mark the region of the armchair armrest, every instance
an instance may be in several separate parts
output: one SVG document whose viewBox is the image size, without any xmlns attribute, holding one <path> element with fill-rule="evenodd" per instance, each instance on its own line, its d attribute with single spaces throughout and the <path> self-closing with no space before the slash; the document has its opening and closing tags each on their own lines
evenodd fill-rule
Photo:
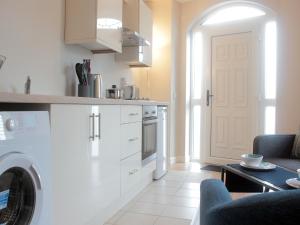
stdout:
<svg viewBox="0 0 300 225">
<path fill-rule="evenodd" d="M 200 212 L 200 224 L 203 225 L 207 225 L 206 223 L 206 219 L 208 216 L 208 214 L 212 208 L 221 204 L 231 202 L 232 200 L 231 196 L 227 190 L 223 182 L 219 180 L 209 179 L 204 181 L 201 184 L 201 188 L 200 207 L 201 205 Z"/>
<path fill-rule="evenodd" d="M 294 144 L 295 135 L 260 135 L 262 136 L 258 136 L 254 139 L 253 148 L 253 153 L 258 154 L 260 154 L 264 156 L 264 158 L 290 158 L 292 153 L 293 144 Z"/>
<path fill-rule="evenodd" d="M 200 225 L 257 225 L 263 224 L 264 225 L 294 225 L 299 224 L 300 218 L 300 203 L 300 190 L 293 190 L 291 191 L 281 191 L 277 192 L 260 194 L 253 196 L 247 197 L 234 201 L 227 203 L 221 204 L 210 209 L 208 213 L 209 213 L 205 224 Z"/>
</svg>

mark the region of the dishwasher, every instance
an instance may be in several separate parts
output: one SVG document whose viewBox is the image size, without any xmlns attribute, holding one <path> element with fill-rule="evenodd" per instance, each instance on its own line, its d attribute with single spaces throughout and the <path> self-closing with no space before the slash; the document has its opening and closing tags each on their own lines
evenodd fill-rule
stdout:
<svg viewBox="0 0 300 225">
<path fill-rule="evenodd" d="M 164 176 L 167 172 L 167 121 L 167 107 L 165 106 L 159 106 L 158 108 L 158 112 L 157 135 L 157 150 L 156 154 L 157 158 L 156 159 L 156 170 L 154 171 L 153 178 L 155 180 L 157 180 Z"/>
</svg>

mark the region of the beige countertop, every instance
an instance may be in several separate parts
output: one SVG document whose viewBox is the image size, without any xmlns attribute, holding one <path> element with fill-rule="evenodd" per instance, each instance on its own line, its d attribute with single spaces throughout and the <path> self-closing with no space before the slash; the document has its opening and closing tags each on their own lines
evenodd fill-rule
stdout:
<svg viewBox="0 0 300 225">
<path fill-rule="evenodd" d="M 36 104 L 72 104 L 95 105 L 164 105 L 168 106 L 170 104 L 167 102 L 154 101 L 140 100 L 132 100 L 110 99 L 87 98 L 79 97 L 62 96 L 46 95 L 30 95 L 10 93 L 0 92 L 0 103 L 26 103 L 31 104 L 29 103 Z"/>
</svg>

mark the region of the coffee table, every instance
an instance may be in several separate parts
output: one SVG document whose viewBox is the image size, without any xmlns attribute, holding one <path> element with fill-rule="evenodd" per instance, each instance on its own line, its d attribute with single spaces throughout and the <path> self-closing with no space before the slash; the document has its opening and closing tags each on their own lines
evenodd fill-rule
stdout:
<svg viewBox="0 0 300 225">
<path fill-rule="evenodd" d="M 230 192 L 266 192 L 270 190 L 278 191 L 294 189 L 286 184 L 286 180 L 288 179 L 297 177 L 297 173 L 278 166 L 275 169 L 267 171 L 262 171 L 247 169 L 243 167 L 238 164 L 227 164 L 222 167 L 221 178 Z"/>
</svg>

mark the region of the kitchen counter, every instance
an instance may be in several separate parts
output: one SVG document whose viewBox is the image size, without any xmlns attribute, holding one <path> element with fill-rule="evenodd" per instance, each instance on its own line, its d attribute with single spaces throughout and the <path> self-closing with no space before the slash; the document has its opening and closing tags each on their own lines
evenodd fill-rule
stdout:
<svg viewBox="0 0 300 225">
<path fill-rule="evenodd" d="M 142 100 L 133 100 L 111 99 L 100 99 L 96 98 L 76 97 L 65 96 L 43 95 L 30 95 L 10 93 L 0 92 L 0 103 L 18 103 L 41 104 L 70 104 L 93 105 L 164 105 L 168 106 L 170 104 L 167 102 L 154 101 Z"/>
</svg>

